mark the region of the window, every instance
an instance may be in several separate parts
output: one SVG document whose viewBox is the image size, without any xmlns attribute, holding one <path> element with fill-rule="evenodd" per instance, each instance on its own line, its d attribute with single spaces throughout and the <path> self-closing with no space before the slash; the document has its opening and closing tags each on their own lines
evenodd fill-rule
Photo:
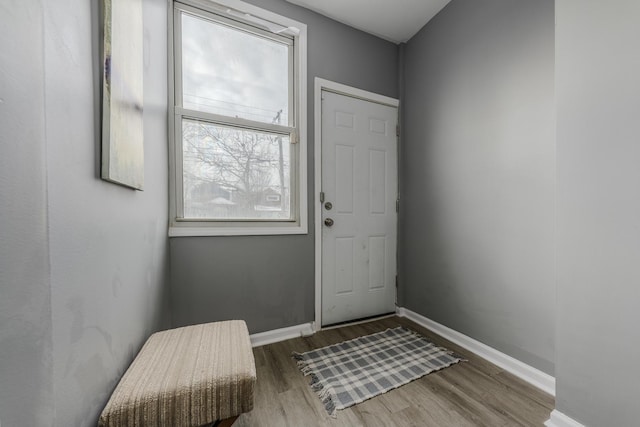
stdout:
<svg viewBox="0 0 640 427">
<path fill-rule="evenodd" d="M 306 26 L 299 23 L 236 0 L 222 0 L 217 3 L 200 0 L 174 1 L 170 73 L 171 136 L 170 236 L 280 234 L 303 234 L 307 232 L 306 166 Z"/>
</svg>

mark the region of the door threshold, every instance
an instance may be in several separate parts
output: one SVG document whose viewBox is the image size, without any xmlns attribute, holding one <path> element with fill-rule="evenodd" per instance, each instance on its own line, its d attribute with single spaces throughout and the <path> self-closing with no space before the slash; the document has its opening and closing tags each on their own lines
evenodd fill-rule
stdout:
<svg viewBox="0 0 640 427">
<path fill-rule="evenodd" d="M 320 330 L 329 330 L 334 329 L 366 323 L 384 319 L 396 316 L 396 312 L 391 312 L 385 314 L 366 317 L 347 321 L 335 323 L 330 325 L 322 326 Z"/>
</svg>

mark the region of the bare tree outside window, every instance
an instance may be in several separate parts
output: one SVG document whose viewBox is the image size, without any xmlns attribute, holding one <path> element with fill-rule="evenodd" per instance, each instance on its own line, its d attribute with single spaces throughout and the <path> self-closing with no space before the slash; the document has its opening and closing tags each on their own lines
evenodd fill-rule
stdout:
<svg viewBox="0 0 640 427">
<path fill-rule="evenodd" d="M 289 143 L 289 136 L 223 126 L 194 120 L 183 120 L 183 172 L 185 217 L 197 218 L 250 219 L 289 219 L 291 215 L 290 209 L 289 166 L 290 162 Z"/>
</svg>

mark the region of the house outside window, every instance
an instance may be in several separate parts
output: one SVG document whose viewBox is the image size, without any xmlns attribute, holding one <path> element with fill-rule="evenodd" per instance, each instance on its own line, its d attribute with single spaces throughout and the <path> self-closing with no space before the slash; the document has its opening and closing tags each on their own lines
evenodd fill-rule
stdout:
<svg viewBox="0 0 640 427">
<path fill-rule="evenodd" d="M 195 0 L 174 2 L 170 52 L 171 116 L 171 213 L 170 236 L 205 235 L 300 234 L 307 233 L 306 157 L 306 25 L 238 1 L 225 0 L 218 3 Z"/>
</svg>

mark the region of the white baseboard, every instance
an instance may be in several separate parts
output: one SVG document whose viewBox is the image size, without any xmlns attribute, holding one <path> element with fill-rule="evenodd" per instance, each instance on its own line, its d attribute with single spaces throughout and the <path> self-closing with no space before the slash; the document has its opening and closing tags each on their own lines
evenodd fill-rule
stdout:
<svg viewBox="0 0 640 427">
<path fill-rule="evenodd" d="M 408 319 L 436 333 L 450 341 L 470 351 L 496 365 L 536 387 L 549 394 L 555 397 L 555 378 L 537 369 L 480 342 L 463 334 L 438 323 L 419 314 L 402 307 L 397 307 L 397 315 Z M 564 426 L 564 424 L 558 424 L 558 426 Z"/>
<path fill-rule="evenodd" d="M 278 329 L 254 334 L 250 335 L 252 347 L 257 347 L 303 336 L 314 335 L 314 329 L 313 322 L 304 324 Z"/>
<path fill-rule="evenodd" d="M 544 423 L 546 427 L 585 427 L 584 425 L 578 422 L 557 410 L 553 410 L 551 414 L 550 419 Z"/>
</svg>

